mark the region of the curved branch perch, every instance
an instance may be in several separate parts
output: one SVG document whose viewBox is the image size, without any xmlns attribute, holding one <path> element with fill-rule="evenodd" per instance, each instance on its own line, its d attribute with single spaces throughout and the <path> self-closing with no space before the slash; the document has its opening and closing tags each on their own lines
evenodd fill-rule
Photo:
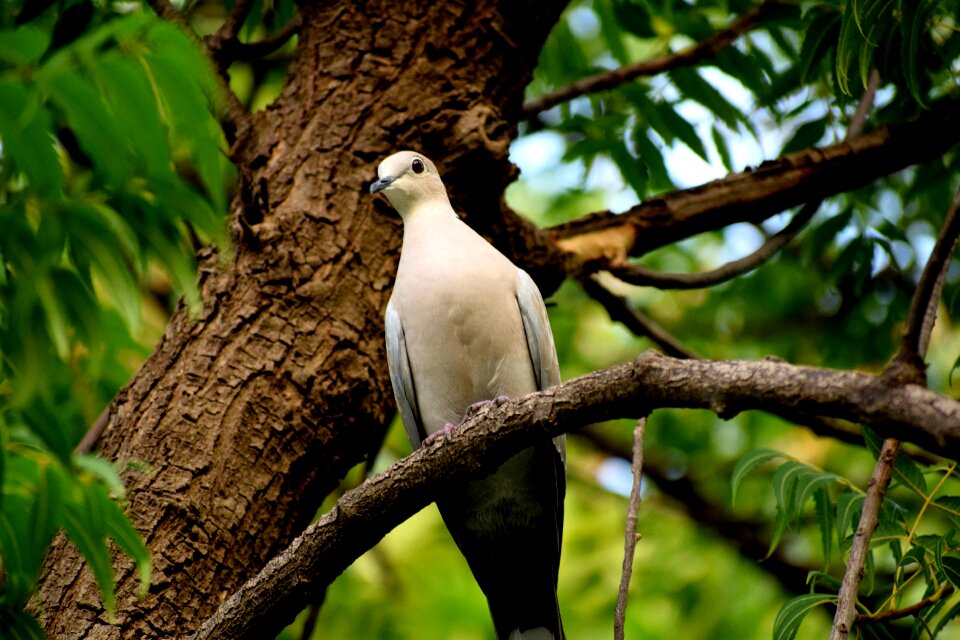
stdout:
<svg viewBox="0 0 960 640">
<path fill-rule="evenodd" d="M 725 418 L 744 410 L 787 406 L 800 411 L 842 418 L 870 425 L 885 435 L 895 430 L 900 436 L 956 458 L 960 451 L 960 403 L 915 385 L 892 386 L 873 375 L 768 362 L 676 360 L 648 350 L 632 362 L 584 376 L 557 387 L 481 411 L 459 427 L 452 438 L 420 449 L 343 496 L 334 508 L 307 529 L 285 552 L 272 560 L 262 572 L 229 598 L 195 635 L 192 640 L 239 640 L 274 636 L 319 591 L 389 531 L 440 496 L 442 483 L 456 482 L 495 466 L 534 441 L 566 432 L 587 423 L 619 417 L 638 417 L 658 407 L 706 408 Z"/>
</svg>

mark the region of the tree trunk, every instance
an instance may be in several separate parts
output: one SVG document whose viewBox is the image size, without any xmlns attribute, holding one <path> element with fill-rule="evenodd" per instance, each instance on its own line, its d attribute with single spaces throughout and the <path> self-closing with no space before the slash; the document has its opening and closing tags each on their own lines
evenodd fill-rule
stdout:
<svg viewBox="0 0 960 640">
<path fill-rule="evenodd" d="M 131 518 L 150 548 L 155 568 L 147 598 L 136 600 L 137 580 L 129 561 L 118 561 L 118 613 L 113 625 L 106 617 L 96 585 L 72 545 L 59 536 L 48 556 L 41 587 L 32 604 L 50 638 L 147 638 L 190 633 L 232 592 L 297 535 L 347 470 L 378 447 L 393 409 L 383 352 L 382 319 L 399 254 L 400 222 L 388 207 L 365 194 L 379 159 L 400 148 L 417 147 L 437 162 L 457 204 L 470 203 L 470 210 L 497 217 L 501 192 L 513 173 L 506 156 L 523 95 L 544 40 L 564 3 L 502 0 L 491 4 L 359 2 L 305 4 L 298 51 L 282 95 L 270 108 L 253 116 L 234 149 L 241 180 L 231 206 L 237 241 L 228 264 L 211 254 L 201 256 L 204 309 L 197 320 L 178 310 L 158 348 L 112 404 L 110 426 L 101 441 L 101 454 L 111 460 L 146 463 L 147 470 L 125 472 Z"/>
</svg>

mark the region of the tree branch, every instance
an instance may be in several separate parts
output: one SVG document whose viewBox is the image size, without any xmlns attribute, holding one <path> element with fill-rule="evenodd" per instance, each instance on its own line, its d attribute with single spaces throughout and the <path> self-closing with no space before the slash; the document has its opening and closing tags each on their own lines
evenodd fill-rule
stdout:
<svg viewBox="0 0 960 640">
<path fill-rule="evenodd" d="M 900 440 L 889 438 L 884 441 L 879 458 L 868 486 L 858 526 L 855 533 L 847 566 L 839 593 L 836 613 L 829 640 L 846 640 L 856 617 L 856 602 L 872 535 L 878 524 L 878 514 L 893 473 L 893 465 L 900 448 Z"/>
<path fill-rule="evenodd" d="M 602 268 L 626 283 L 641 286 L 651 286 L 663 289 L 693 289 L 709 287 L 726 281 L 753 270 L 771 258 L 784 247 L 802 230 L 815 214 L 822 201 L 805 204 L 786 227 L 771 237 L 752 253 L 711 270 L 697 273 L 667 273 L 654 270 L 638 264 L 628 264 L 607 265 Z"/>
<path fill-rule="evenodd" d="M 522 113 L 523 118 L 530 118 L 542 111 L 585 94 L 607 90 L 640 77 L 654 75 L 675 69 L 692 66 L 715 54 L 735 41 L 739 36 L 752 29 L 776 12 L 772 11 L 785 5 L 778 0 L 765 0 L 726 27 L 718 31 L 706 40 L 691 47 L 650 60 L 645 60 L 624 66 L 612 71 L 580 79 L 572 84 L 548 93 L 525 104 Z"/>
<path fill-rule="evenodd" d="M 570 254 L 569 259 L 584 264 L 596 259 L 612 264 L 700 233 L 719 229 L 738 222 L 758 223 L 782 211 L 806 202 L 859 188 L 880 177 L 940 156 L 960 140 L 960 106 L 948 101 L 910 123 L 876 129 L 851 141 L 790 154 L 743 172 L 690 189 L 672 192 L 646 201 L 621 214 L 599 212 L 547 230 L 560 249 Z"/>
<path fill-rule="evenodd" d="M 254 5 L 254 0 L 235 0 L 233 8 L 220 28 L 212 35 L 211 40 L 215 42 L 223 42 L 236 40 L 238 34 Z"/>
<path fill-rule="evenodd" d="M 765 241 L 760 247 L 750 254 L 709 271 L 691 274 L 658 272 L 636 264 L 623 264 L 607 266 L 606 270 L 624 282 L 635 285 L 654 286 L 663 289 L 689 289 L 709 287 L 729 280 L 754 269 L 767 261 L 784 247 L 806 226 L 816 213 L 824 200 L 820 199 L 805 203 L 786 227 Z M 876 92 L 879 86 L 879 73 L 873 69 L 867 87 L 862 96 L 852 117 L 845 136 L 845 141 L 849 142 L 861 134 L 869 111 L 873 104 Z"/>
<path fill-rule="evenodd" d="M 622 297 L 612 292 L 602 285 L 595 277 L 591 276 L 580 279 L 581 285 L 586 293 L 604 307 L 610 316 L 611 320 L 620 322 L 638 336 L 646 336 L 659 346 L 665 354 L 679 358 L 700 358 L 696 353 L 640 311 L 635 309 Z"/>
<path fill-rule="evenodd" d="M 926 383 L 924 360 L 946 272 L 960 235 L 960 190 L 949 210 L 911 302 L 907 323 L 898 353 L 882 374 L 884 378 L 917 385 Z M 871 537 L 878 524 L 878 513 L 892 476 L 894 463 L 901 448 L 901 440 L 889 436 L 884 442 L 868 488 L 858 527 L 852 544 L 850 556 L 838 597 L 838 603 L 830 640 L 845 640 L 856 617 L 856 604 Z"/>
<path fill-rule="evenodd" d="M 769 362 L 677 360 L 647 351 L 632 362 L 578 378 L 555 388 L 529 395 L 497 407 L 490 406 L 462 424 L 451 439 L 420 449 L 343 496 L 334 508 L 307 529 L 284 553 L 272 560 L 262 572 L 228 599 L 194 636 L 194 640 L 259 638 L 274 635 L 320 590 L 389 531 L 435 499 L 445 483 L 458 482 L 494 467 L 522 448 L 587 423 L 619 417 L 637 417 L 659 407 L 706 408 L 725 418 L 745 409 L 768 410 L 780 406 L 862 422 L 887 435 L 892 429 L 923 445 L 955 457 L 960 451 L 960 403 L 915 385 L 892 386 L 869 374 L 837 371 Z"/>
<path fill-rule="evenodd" d="M 921 611 L 925 608 L 953 594 L 954 590 L 953 586 L 948 582 L 944 582 L 938 590 L 930 596 L 921 600 L 914 604 L 900 609 L 886 611 L 874 614 L 858 614 L 856 618 L 857 624 L 874 624 L 887 622 L 900 619 L 911 616 Z"/>
<path fill-rule="evenodd" d="M 911 370 L 917 381 L 925 380 L 925 367 L 924 362 L 930 337 L 934 323 L 942 289 L 950 261 L 955 252 L 960 234 L 960 191 L 959 189 L 948 211 L 930 257 L 925 267 L 912 300 L 899 351 L 891 367 L 906 366 Z"/>
<path fill-rule="evenodd" d="M 302 15 L 297 13 L 275 32 L 257 41 L 246 43 L 236 41 L 231 44 L 230 55 L 233 60 L 247 61 L 258 60 L 272 53 L 281 47 L 292 37 L 298 33 L 302 25 Z"/>
<path fill-rule="evenodd" d="M 629 501 L 625 531 L 624 556 L 614 620 L 614 640 L 623 640 L 625 616 L 636 545 L 640 535 L 637 531 L 637 525 L 640 502 L 640 491 L 643 466 L 643 446 L 644 434 L 647 418 L 645 416 L 640 418 L 635 426 L 631 470 L 633 479 Z"/>
<path fill-rule="evenodd" d="M 645 336 L 657 344 L 666 355 L 683 359 L 699 359 L 700 356 L 646 315 L 632 307 L 626 299 L 611 292 L 593 276 L 580 279 L 585 292 L 605 308 L 612 320 L 623 324 L 638 336 Z M 820 436 L 829 437 L 851 444 L 862 445 L 862 436 L 859 429 L 818 416 L 780 408 L 770 413 L 783 419 L 805 427 Z"/>
</svg>

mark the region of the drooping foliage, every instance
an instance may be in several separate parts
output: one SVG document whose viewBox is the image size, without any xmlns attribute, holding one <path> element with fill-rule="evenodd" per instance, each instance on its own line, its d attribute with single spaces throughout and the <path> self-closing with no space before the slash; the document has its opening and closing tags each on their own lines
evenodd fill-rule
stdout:
<svg viewBox="0 0 960 640">
<path fill-rule="evenodd" d="M 124 489 L 117 466 L 75 448 L 148 351 L 144 336 L 156 338 L 170 298 L 194 307 L 199 304 L 193 259 L 198 239 L 226 249 L 225 201 L 232 169 L 225 156 L 222 133 L 215 117 L 219 89 L 209 63 L 182 30 L 137 7 L 81 2 L 4 3 L 0 15 L 0 483 L 0 549 L 3 576 L 0 594 L 0 636 L 35 637 L 41 632 L 23 608 L 36 583 L 47 544 L 62 528 L 85 557 L 100 586 L 108 613 L 114 611 L 113 580 L 108 537 L 137 564 L 145 593 L 151 564 L 144 544 L 123 512 Z"/>
</svg>

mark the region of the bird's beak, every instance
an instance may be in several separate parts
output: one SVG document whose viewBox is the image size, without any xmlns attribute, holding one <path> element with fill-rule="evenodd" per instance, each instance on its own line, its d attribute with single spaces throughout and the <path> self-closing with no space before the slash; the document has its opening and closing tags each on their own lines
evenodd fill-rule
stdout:
<svg viewBox="0 0 960 640">
<path fill-rule="evenodd" d="M 396 179 L 390 175 L 386 177 L 382 178 L 375 181 L 371 184 L 369 190 L 371 194 L 376 193 L 385 189 Z"/>
</svg>

